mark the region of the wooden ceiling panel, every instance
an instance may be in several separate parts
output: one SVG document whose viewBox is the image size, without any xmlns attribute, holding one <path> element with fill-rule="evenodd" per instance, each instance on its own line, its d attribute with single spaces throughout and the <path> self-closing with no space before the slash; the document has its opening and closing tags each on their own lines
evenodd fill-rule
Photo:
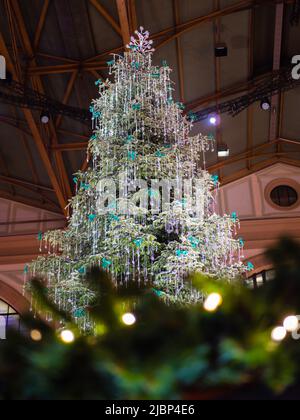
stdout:
<svg viewBox="0 0 300 420">
<path fill-rule="evenodd" d="M 186 102 L 191 102 L 203 96 L 208 95 L 215 90 L 215 82 L 212 76 L 212 69 L 214 65 L 214 49 L 213 30 L 213 26 L 211 23 L 207 23 L 182 36 L 182 51 L 184 67 L 185 83 L 185 96 Z"/>
</svg>

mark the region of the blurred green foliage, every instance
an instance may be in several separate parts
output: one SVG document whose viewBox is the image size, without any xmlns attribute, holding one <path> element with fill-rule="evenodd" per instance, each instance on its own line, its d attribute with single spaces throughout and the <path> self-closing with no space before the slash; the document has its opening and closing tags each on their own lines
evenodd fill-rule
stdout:
<svg viewBox="0 0 300 420">
<path fill-rule="evenodd" d="M 190 397 L 203 398 L 210 389 L 213 397 L 221 397 L 222 393 L 245 386 L 258 384 L 269 390 L 272 395 L 279 395 L 288 387 L 298 382 L 300 378 L 300 343 L 289 336 L 280 344 L 272 342 L 271 333 L 274 327 L 281 325 L 286 316 L 300 314 L 300 246 L 291 240 L 282 240 L 280 244 L 268 253 L 276 271 L 275 279 L 259 289 L 250 289 L 241 284 L 234 285 L 198 275 L 191 279 L 192 286 L 208 294 L 217 292 L 223 296 L 223 305 L 214 313 L 207 313 L 201 305 L 186 308 L 165 304 L 151 287 L 141 289 L 129 284 L 125 289 L 115 289 L 107 275 L 96 270 L 87 275 L 87 280 L 96 292 L 96 298 L 89 310 L 96 325 L 96 336 L 82 336 L 67 315 L 61 312 L 48 300 L 44 288 L 37 280 L 33 281 L 33 287 L 41 305 L 53 314 L 55 320 L 63 320 L 64 327 L 73 331 L 76 338 L 74 343 L 66 344 L 61 341 L 58 330 L 29 315 L 23 319 L 28 331 L 37 330 L 42 333 L 42 341 L 34 342 L 27 334 L 22 335 L 10 330 L 8 340 L 0 342 L 0 400 L 78 400 L 111 399 L 181 399 Z M 130 327 L 123 324 L 122 315 L 129 311 L 135 314 L 137 323 Z"/>
</svg>

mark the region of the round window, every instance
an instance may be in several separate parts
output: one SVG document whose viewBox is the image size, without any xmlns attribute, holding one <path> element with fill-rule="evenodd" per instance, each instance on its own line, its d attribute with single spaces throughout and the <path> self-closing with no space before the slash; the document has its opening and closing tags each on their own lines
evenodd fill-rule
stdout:
<svg viewBox="0 0 300 420">
<path fill-rule="evenodd" d="M 271 199 L 274 204 L 280 207 L 289 207 L 293 206 L 297 203 L 298 199 L 298 194 L 296 190 L 290 186 L 284 185 L 280 185 L 282 186 L 278 186 L 271 191 Z"/>
</svg>

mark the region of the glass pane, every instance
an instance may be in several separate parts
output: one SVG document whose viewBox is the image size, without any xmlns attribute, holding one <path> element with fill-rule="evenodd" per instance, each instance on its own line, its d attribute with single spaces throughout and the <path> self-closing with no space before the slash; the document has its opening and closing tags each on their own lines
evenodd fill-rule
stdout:
<svg viewBox="0 0 300 420">
<path fill-rule="evenodd" d="M 2 316 L 0 316 L 0 340 L 2 340 L 6 339 L 6 317 Z"/>
<path fill-rule="evenodd" d="M 11 315 L 9 316 L 8 317 L 7 328 L 10 329 L 14 329 L 19 330 L 20 323 L 20 319 L 18 315 Z"/>
<path fill-rule="evenodd" d="M 290 207 L 297 203 L 298 199 L 298 195 L 296 191 L 296 190 L 291 187 L 282 185 L 284 186 L 282 186 L 276 187 L 271 193 L 271 198 L 273 202 L 277 205 L 281 207 Z"/>
<path fill-rule="evenodd" d="M 4 302 L 0 300 L 0 314 L 7 314 L 8 312 L 8 305 Z"/>
<path fill-rule="evenodd" d="M 9 314 L 17 314 L 17 313 L 14 308 L 10 307 L 9 308 Z"/>
<path fill-rule="evenodd" d="M 20 318 L 19 314 L 15 311 L 15 309 L 11 307 L 6 303 L 1 300 L 0 301 L 0 340 L 5 340 L 7 337 L 7 329 L 10 328 L 15 329 L 20 332 Z"/>
</svg>

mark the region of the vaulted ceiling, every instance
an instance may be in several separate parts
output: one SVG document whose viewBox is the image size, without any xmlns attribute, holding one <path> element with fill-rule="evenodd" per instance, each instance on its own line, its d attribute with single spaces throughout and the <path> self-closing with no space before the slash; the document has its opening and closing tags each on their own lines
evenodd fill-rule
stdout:
<svg viewBox="0 0 300 420">
<path fill-rule="evenodd" d="M 0 0 L 0 53 L 6 57 L 7 65 L 14 79 L 62 103 L 85 109 L 97 94 L 95 80 L 108 76 L 106 64 L 112 52 L 122 52 L 130 34 L 141 24 L 152 33 L 156 49 L 155 61 L 159 63 L 166 59 L 174 70 L 173 78 L 177 85 L 177 97 L 191 110 L 195 111 L 242 94 L 272 72 L 290 63 L 291 56 L 300 53 L 300 27 L 289 22 L 295 0 L 66 0 Z M 73 192 L 72 173 L 87 166 L 85 147 L 91 132 L 90 126 L 65 117 L 54 118 L 49 125 L 41 125 L 39 113 L 28 109 L 21 109 L 0 103 L 0 197 L 62 213 Z M 220 126 L 214 132 L 219 143 L 227 143 L 231 152 L 231 158 L 219 160 L 216 154 L 208 156 L 207 166 L 213 173 L 218 172 L 222 182 L 227 183 L 278 162 L 300 165 L 300 120 L 299 116 L 300 88 L 272 97 L 272 112 L 263 112 L 258 102 L 235 118 L 223 114 Z M 229 53 L 228 57 L 215 58 L 214 47 L 217 42 L 226 42 Z M 196 125 L 195 131 L 211 132 L 212 128 L 205 121 Z"/>
</svg>

